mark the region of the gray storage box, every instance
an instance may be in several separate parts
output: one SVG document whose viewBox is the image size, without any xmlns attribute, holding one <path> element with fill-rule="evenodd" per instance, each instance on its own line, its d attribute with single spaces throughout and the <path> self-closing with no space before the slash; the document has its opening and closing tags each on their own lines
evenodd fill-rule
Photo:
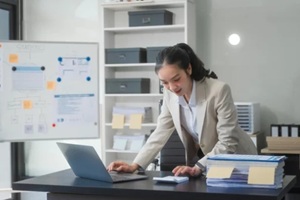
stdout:
<svg viewBox="0 0 300 200">
<path fill-rule="evenodd" d="M 150 63 L 154 63 L 156 62 L 156 58 L 159 52 L 167 47 L 168 46 L 163 46 L 165 47 L 149 47 L 145 48 L 147 49 L 147 62 Z"/>
<path fill-rule="evenodd" d="M 150 79 L 148 78 L 113 78 L 109 79 L 106 79 L 106 92 L 107 94 L 116 93 L 150 93 Z"/>
<path fill-rule="evenodd" d="M 173 22 L 173 13 L 169 11 L 165 10 L 150 10 L 146 11 L 136 11 L 128 12 L 129 16 L 129 25 L 130 27 L 135 26 L 146 26 L 165 25 L 171 25 Z"/>
<path fill-rule="evenodd" d="M 106 49 L 105 58 L 107 64 L 112 64 L 131 63 L 142 63 L 146 62 L 146 49 L 144 48 L 114 48 L 110 49 Z"/>
<path fill-rule="evenodd" d="M 161 82 L 160 80 L 159 87 L 159 93 L 161 93 L 162 94 L 164 90 L 164 87 L 162 83 Z"/>
</svg>

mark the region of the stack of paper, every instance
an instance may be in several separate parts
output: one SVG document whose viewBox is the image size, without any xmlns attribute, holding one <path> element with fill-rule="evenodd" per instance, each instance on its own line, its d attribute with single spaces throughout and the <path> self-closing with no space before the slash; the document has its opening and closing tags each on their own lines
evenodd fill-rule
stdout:
<svg viewBox="0 0 300 200">
<path fill-rule="evenodd" d="M 113 109 L 113 114 L 117 114 L 124 115 L 125 117 L 125 122 L 128 123 L 132 114 L 140 114 L 142 115 L 142 119 L 144 123 L 148 123 L 152 122 L 152 108 L 150 107 L 140 107 L 118 106 L 114 106 Z"/>
<path fill-rule="evenodd" d="M 113 149 L 118 150 L 125 150 L 138 152 L 141 149 L 145 142 L 145 135 L 114 135 L 113 144 Z"/>
<path fill-rule="evenodd" d="M 254 134 L 260 131 L 260 104 L 255 102 L 234 102 L 234 103 L 236 107 L 238 122 L 239 126 L 246 132 L 249 134 Z"/>
<path fill-rule="evenodd" d="M 226 154 L 218 154 L 220 155 L 209 156 L 207 160 L 207 186 L 228 187 L 246 187 L 269 188 L 281 188 L 284 172 L 285 156 L 278 156 L 256 155 L 248 155 Z"/>
<path fill-rule="evenodd" d="M 188 181 L 190 179 L 186 176 L 167 176 L 163 177 L 153 177 L 153 181 L 154 180 L 158 182 L 176 183 L 180 183 Z"/>
</svg>

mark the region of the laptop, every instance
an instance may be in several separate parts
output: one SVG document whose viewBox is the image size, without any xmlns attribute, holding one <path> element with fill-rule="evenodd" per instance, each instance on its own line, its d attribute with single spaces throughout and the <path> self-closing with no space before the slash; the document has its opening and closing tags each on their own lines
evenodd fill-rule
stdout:
<svg viewBox="0 0 300 200">
<path fill-rule="evenodd" d="M 145 179 L 148 178 L 147 175 L 138 174 L 130 173 L 123 173 L 111 172 L 113 173 L 108 172 L 105 166 L 96 151 L 93 146 L 74 144 L 57 142 L 58 147 L 59 147 L 70 166 L 75 175 L 79 177 L 84 178 L 107 182 L 113 183 L 129 181 Z"/>
</svg>

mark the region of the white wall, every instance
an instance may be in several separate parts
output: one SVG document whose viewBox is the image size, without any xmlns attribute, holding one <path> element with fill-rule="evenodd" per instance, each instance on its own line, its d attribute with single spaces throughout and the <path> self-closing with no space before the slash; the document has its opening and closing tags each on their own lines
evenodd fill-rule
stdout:
<svg viewBox="0 0 300 200">
<path fill-rule="evenodd" d="M 24 27 L 24 39 L 27 40 L 52 41 L 68 41 L 91 42 L 99 42 L 99 29 L 98 6 L 98 0 L 50 0 L 52 1 L 44 0 L 24 0 L 24 19 L 23 23 Z"/>
<path fill-rule="evenodd" d="M 261 115 L 261 123 L 262 129 L 268 136 L 270 123 L 300 123 L 300 106 L 298 102 L 300 98 L 300 90 L 296 88 L 300 83 L 299 49 L 300 45 L 300 28 L 299 24 L 300 14 L 300 1 L 296 0 L 283 1 L 279 0 L 196 0 L 197 16 L 197 52 L 206 65 L 217 73 L 220 79 L 230 84 L 235 101 L 252 101 L 259 102 L 262 108 Z M 100 37 L 99 24 L 97 9 L 97 0 L 24 0 L 24 23 L 25 28 L 24 39 L 28 40 L 51 41 L 77 41 L 98 42 Z M 26 166 L 28 175 L 40 175 L 68 167 L 55 145 L 55 141 L 26 142 Z M 241 43 L 237 46 L 230 46 L 227 41 L 227 37 L 234 32 L 239 33 L 241 37 Z M 100 139 L 86 141 L 82 140 L 70 142 L 90 143 L 100 150 Z M 51 162 L 50 157 L 55 158 L 55 163 Z"/>
<path fill-rule="evenodd" d="M 270 124 L 275 123 L 300 123 L 300 90 L 296 88 L 300 85 L 300 66 L 299 62 L 300 34 L 300 28 L 299 24 L 300 14 L 300 1 L 296 0 L 290 0 L 286 1 L 278 0 L 201 0 L 197 5 L 199 22 L 197 27 L 199 40 L 197 41 L 198 51 L 200 56 L 208 66 L 216 72 L 220 79 L 230 84 L 235 101 L 253 101 L 261 103 L 261 125 L 264 132 L 269 135 Z M 241 43 L 237 46 L 231 46 L 227 41 L 227 37 L 234 32 L 240 34 L 241 38 Z"/>
<path fill-rule="evenodd" d="M 10 163 L 11 163 L 10 144 L 9 142 L 0 142 L 0 159 L 1 157 L 0 166 L 0 199 L 6 199 L 11 197 L 11 194 L 7 192 L 1 191 L 1 189 L 5 190 L 6 189 L 10 189 L 11 187 L 11 167 Z"/>
<path fill-rule="evenodd" d="M 24 27 L 24 40 L 33 41 L 57 41 L 80 42 L 99 42 L 99 31 L 98 4 L 98 0 L 24 0 L 24 19 L 23 23 Z M 36 141 L 32 142 L 25 142 L 25 152 L 26 174 L 30 176 L 37 176 L 61 170 L 69 167 L 67 163 L 61 154 L 56 144 L 56 141 Z M 78 140 L 66 141 L 66 142 L 90 144 L 94 146 L 101 156 L 100 147 L 101 142 L 100 139 L 90 139 L 88 140 Z"/>
<path fill-rule="evenodd" d="M 11 160 L 10 147 L 10 143 L 6 142 L 0 142 L 0 157 L 1 161 L 0 168 L 0 199 L 6 199 L 11 197 L 11 193 L 1 191 L 1 189 L 4 189 L 11 188 Z M 8 40 L 9 38 L 9 12 L 6 10 L 0 9 L 0 38 L 3 40 Z M 2 117 L 0 114 L 0 118 Z"/>
<path fill-rule="evenodd" d="M 0 156 L 1 160 L 0 169 L 0 178 L 1 176 L 0 184 L 0 188 L 11 188 L 11 184 L 10 186 L 11 180 L 11 171 L 10 166 L 11 160 L 10 147 L 10 143 L 8 142 L 0 142 Z M 6 164 L 7 163 L 9 164 Z"/>
<path fill-rule="evenodd" d="M 24 40 L 33 41 L 53 41 L 76 42 L 98 42 L 100 38 L 99 32 L 98 4 L 99 0 L 24 0 L 23 19 L 24 32 L 23 36 Z M 69 168 L 69 166 L 56 145 L 56 141 L 41 141 L 25 142 L 25 153 L 26 175 L 33 176 L 38 176 Z M 101 155 L 101 143 L 100 139 L 87 139 L 85 140 L 77 140 L 59 141 L 61 142 L 82 143 L 91 145 L 95 147 L 99 155 Z M 46 199 L 46 193 L 22 193 L 22 200 L 42 200 Z"/>
</svg>

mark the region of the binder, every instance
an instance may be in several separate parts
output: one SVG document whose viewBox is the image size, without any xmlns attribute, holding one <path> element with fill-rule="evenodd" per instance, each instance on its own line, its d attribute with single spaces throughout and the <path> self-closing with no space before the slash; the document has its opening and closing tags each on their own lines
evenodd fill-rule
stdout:
<svg viewBox="0 0 300 200">
<path fill-rule="evenodd" d="M 280 137 L 281 135 L 281 126 L 278 124 L 271 124 L 271 136 L 274 137 Z"/>
<path fill-rule="evenodd" d="M 271 188 L 276 189 L 282 187 L 282 180 L 284 173 L 285 156 L 252 155 L 225 154 L 216 154 L 218 155 L 209 156 L 207 159 L 207 185 L 210 186 L 226 187 L 255 188 Z"/>
<path fill-rule="evenodd" d="M 290 137 L 300 137 L 300 132 L 299 134 L 300 128 L 299 127 L 300 125 L 294 125 L 294 124 L 290 126 L 290 130 L 291 132 Z"/>
</svg>

